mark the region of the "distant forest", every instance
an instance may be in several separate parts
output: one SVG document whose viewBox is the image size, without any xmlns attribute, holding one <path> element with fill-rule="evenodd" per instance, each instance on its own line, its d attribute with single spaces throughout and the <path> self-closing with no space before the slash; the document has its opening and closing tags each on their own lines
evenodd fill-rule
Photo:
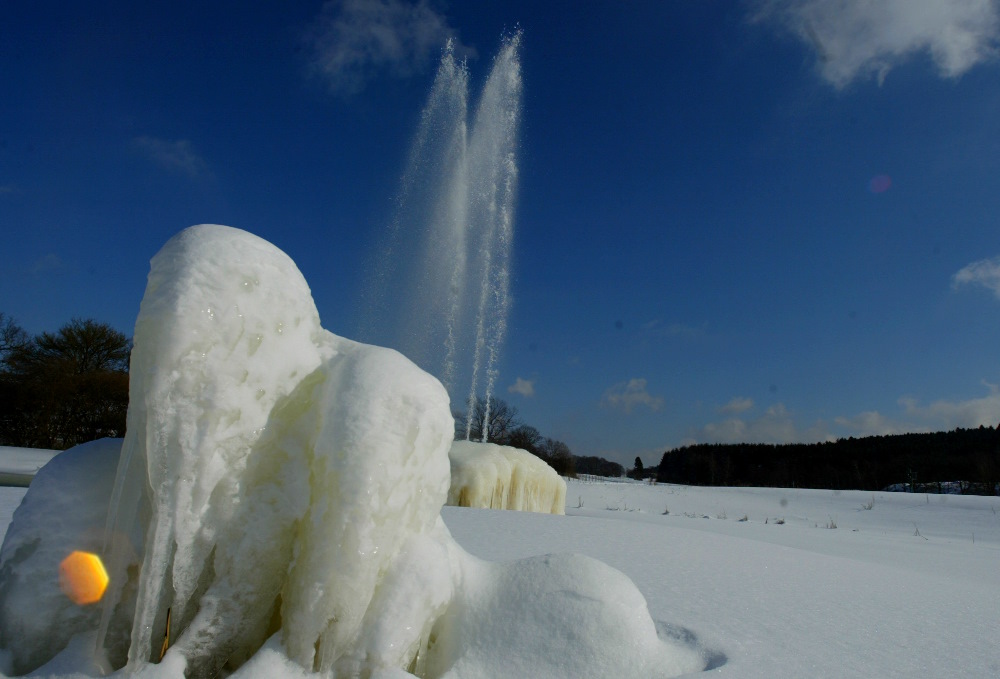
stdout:
<svg viewBox="0 0 1000 679">
<path fill-rule="evenodd" d="M 683 447 L 665 452 L 654 475 L 658 482 L 714 486 L 800 487 L 808 488 L 882 490 L 894 485 L 916 492 L 943 492 L 947 482 L 956 482 L 961 493 L 988 495 L 1000 493 L 1000 428 L 981 426 L 975 429 L 957 429 L 947 432 L 905 434 L 842 439 L 832 442 L 805 444 L 701 444 Z"/>
</svg>

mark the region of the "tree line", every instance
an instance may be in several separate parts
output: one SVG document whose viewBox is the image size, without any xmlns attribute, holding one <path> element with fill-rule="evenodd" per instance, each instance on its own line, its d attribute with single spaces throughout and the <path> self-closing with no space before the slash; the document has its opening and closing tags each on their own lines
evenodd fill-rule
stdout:
<svg viewBox="0 0 1000 679">
<path fill-rule="evenodd" d="M 899 483 L 916 492 L 941 492 L 943 482 L 959 482 L 960 492 L 991 495 L 1000 493 L 1000 428 L 981 426 L 977 428 L 929 433 L 914 433 L 841 439 L 834 442 L 802 444 L 701 444 L 686 446 L 665 452 L 655 472 L 656 481 L 691 485 L 785 487 L 880 490 Z"/>
<path fill-rule="evenodd" d="M 106 324 L 90 319 L 74 319 L 54 332 L 43 332 L 32 337 L 12 318 L 0 311 L 0 445 L 62 450 L 94 439 L 124 436 L 128 406 L 130 338 Z M 473 405 L 470 430 L 465 413 L 455 412 L 456 439 L 465 438 L 468 429 L 472 438 L 520 448 L 542 459 L 561 475 L 574 477 L 579 473 L 617 477 L 626 473 L 622 465 L 596 456 L 576 457 L 564 442 L 544 436 L 534 427 L 526 424 L 519 418 L 517 408 L 500 399 L 493 399 L 488 403 L 480 397 Z"/>
<path fill-rule="evenodd" d="M 62 449 L 103 437 L 120 437 L 124 435 L 128 400 L 128 367 L 131 339 L 107 324 L 88 319 L 73 319 L 55 332 L 45 332 L 31 336 L 10 317 L 0 312 L 0 445 L 11 446 Z"/>
</svg>

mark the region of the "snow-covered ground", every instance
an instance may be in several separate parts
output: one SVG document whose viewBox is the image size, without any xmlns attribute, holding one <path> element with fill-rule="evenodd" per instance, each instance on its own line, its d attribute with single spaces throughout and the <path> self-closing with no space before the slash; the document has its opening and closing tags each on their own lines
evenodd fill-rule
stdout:
<svg viewBox="0 0 1000 679">
<path fill-rule="evenodd" d="M 790 677 L 1000 677 L 1000 498 L 788 489 L 699 488 L 682 486 L 609 483 L 586 484 L 570 480 L 568 486 L 566 516 L 445 507 L 442 516 L 458 542 L 472 554 L 492 560 L 509 560 L 538 554 L 570 552 L 588 554 L 624 572 L 637 584 L 662 630 L 714 652 L 713 674 L 744 679 Z M 26 489 L 0 487 L 0 538 Z"/>
</svg>

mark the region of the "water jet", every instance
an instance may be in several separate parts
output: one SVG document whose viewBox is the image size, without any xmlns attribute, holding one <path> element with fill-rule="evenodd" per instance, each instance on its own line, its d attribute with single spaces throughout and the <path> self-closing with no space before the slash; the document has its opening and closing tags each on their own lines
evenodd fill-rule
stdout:
<svg viewBox="0 0 1000 679">
<path fill-rule="evenodd" d="M 358 333 L 364 341 L 395 347 L 442 381 L 454 402 L 473 403 L 480 394 L 489 405 L 499 373 L 499 356 L 504 341 L 510 305 L 510 264 L 518 172 L 516 156 L 522 89 L 519 52 L 522 34 L 519 30 L 503 40 L 471 120 L 469 114 L 469 72 L 466 64 L 456 59 L 452 43 L 447 44 L 411 148 L 396 200 L 395 214 L 380 245 L 364 298 L 363 321 Z"/>
</svg>

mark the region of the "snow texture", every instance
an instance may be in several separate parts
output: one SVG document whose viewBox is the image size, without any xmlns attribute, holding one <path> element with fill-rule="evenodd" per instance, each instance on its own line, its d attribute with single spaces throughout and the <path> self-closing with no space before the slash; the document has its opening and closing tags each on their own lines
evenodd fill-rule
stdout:
<svg viewBox="0 0 1000 679">
<path fill-rule="evenodd" d="M 455 440 L 450 449 L 451 481 L 447 504 L 453 506 L 515 510 L 559 514 L 565 513 L 566 482 L 547 464 L 539 458 L 525 451 L 508 446 Z"/>
<path fill-rule="evenodd" d="M 1000 499 L 993 497 L 767 488 L 716 488 L 630 483 L 585 483 L 569 480 L 567 516 L 444 507 L 441 514 L 456 542 L 479 559 L 508 562 L 553 552 L 586 554 L 623 571 L 640 589 L 660 635 L 702 653 L 712 677 L 747 679 L 798 677 L 921 679 L 929 677 L 1000 677 L 1000 647 L 995 640 L 1000 618 L 995 602 L 1000 600 Z M 311 675 L 288 659 L 276 635 L 235 676 L 241 679 L 303 678 Z M 93 642 L 74 645 L 32 676 L 88 676 Z M 582 622 L 557 610 L 536 632 L 551 639 L 572 635 Z M 0 536 L 26 489 L 0 488 Z M 178 679 L 176 667 L 163 663 L 144 667 L 143 677 Z M 404 669 L 386 668 L 372 672 L 377 679 L 411 678 Z M 456 590 L 453 607 L 472 585 L 472 576 Z M 466 679 L 498 677 L 482 666 L 478 675 L 470 671 Z M 825 528 L 832 516 L 839 528 Z"/>
<path fill-rule="evenodd" d="M 8 528 L 0 561 L 0 610 L 10 611 L 0 632 L 0 660 L 16 673 L 35 669 L 55 677 L 121 668 L 124 675 L 148 677 L 300 677 L 311 671 L 337 678 L 484 677 L 533 668 L 550 677 L 613 676 L 666 676 L 703 668 L 702 657 L 675 640 L 660 640 L 641 595 L 625 576 L 587 557 L 562 556 L 491 565 L 471 556 L 456 544 L 439 516 L 449 489 L 449 450 L 454 430 L 447 394 L 440 383 L 397 352 L 342 339 L 321 328 L 307 285 L 290 259 L 266 241 L 230 227 L 198 226 L 177 234 L 155 257 L 134 333 L 127 438 L 69 450 L 41 470 Z M 77 548 L 80 534 L 109 562 L 112 580 L 99 622 L 95 608 L 73 608 L 52 591 L 57 556 Z M 73 519 L 64 529 L 55 519 L 65 514 Z M 108 527 L 103 547 L 93 537 Z M 41 611 L 24 625 L 25 610 Z M 167 633 L 170 649 L 160 658 Z"/>
</svg>

